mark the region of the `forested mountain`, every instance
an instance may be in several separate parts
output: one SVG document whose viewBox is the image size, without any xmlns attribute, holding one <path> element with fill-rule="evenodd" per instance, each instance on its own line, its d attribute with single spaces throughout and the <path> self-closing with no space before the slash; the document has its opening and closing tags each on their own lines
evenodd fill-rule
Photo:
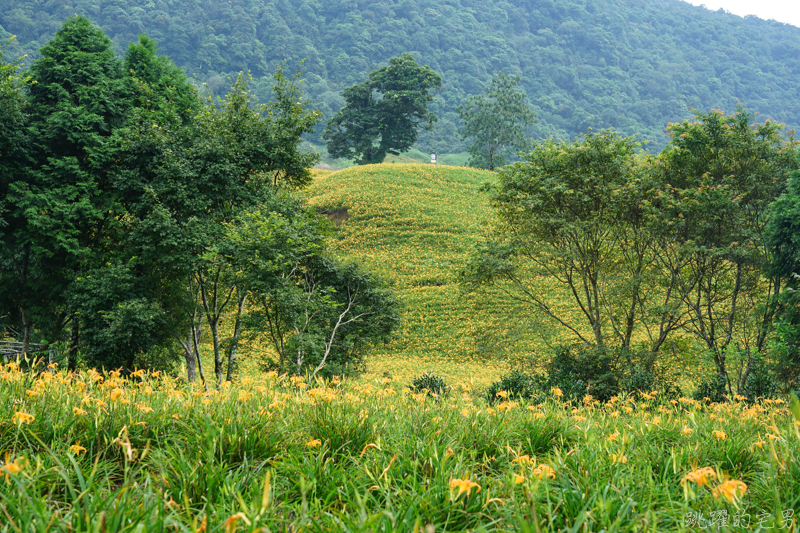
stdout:
<svg viewBox="0 0 800 533">
<path fill-rule="evenodd" d="M 427 64 L 442 75 L 444 86 L 431 108 L 441 119 L 432 133 L 422 132 L 418 146 L 450 153 L 464 148 L 456 134 L 459 124 L 456 108 L 467 95 L 481 93 L 495 71 L 521 75 L 521 84 L 540 119 L 532 132 L 536 137 L 568 138 L 585 130 L 613 127 L 628 135 L 639 131 L 655 150 L 666 144 L 665 124 L 692 116 L 689 106 L 702 110 L 721 108 L 732 111 L 738 101 L 765 117 L 800 126 L 800 27 L 711 11 L 676 0 L 278 0 L 0 0 L 0 31 L 19 36 L 14 51 L 34 57 L 67 17 L 77 12 L 91 18 L 111 37 L 120 53 L 143 31 L 159 42 L 160 51 L 219 94 L 228 86 L 226 76 L 249 69 L 259 82 L 255 90 L 267 97 L 270 75 L 284 59 L 293 70 L 305 59 L 306 90 L 328 119 L 342 105 L 341 88 L 364 80 L 369 72 L 404 52 L 412 52 L 420 64 Z"/>
</svg>

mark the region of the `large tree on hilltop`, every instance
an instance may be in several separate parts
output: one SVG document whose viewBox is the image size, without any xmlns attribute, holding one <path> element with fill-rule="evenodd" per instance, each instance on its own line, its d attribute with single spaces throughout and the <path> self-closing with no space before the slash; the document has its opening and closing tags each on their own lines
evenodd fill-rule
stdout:
<svg viewBox="0 0 800 533">
<path fill-rule="evenodd" d="M 396 155 L 412 146 L 417 139 L 417 129 L 421 126 L 430 128 L 438 118 L 426 108 L 435 95 L 430 91 L 441 88 L 441 77 L 426 65 L 420 67 L 409 53 L 389 60 L 389 65 L 371 72 L 365 82 L 344 89 L 342 94 L 347 104 L 327 122 L 323 137 L 327 142 L 328 151 L 332 157 L 352 159 L 359 164 L 381 163 L 389 153 Z"/>
</svg>

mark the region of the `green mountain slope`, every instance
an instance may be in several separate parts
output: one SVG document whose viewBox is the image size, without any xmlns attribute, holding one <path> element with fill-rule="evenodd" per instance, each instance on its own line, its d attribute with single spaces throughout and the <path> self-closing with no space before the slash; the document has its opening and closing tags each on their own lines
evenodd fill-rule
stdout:
<svg viewBox="0 0 800 533">
<path fill-rule="evenodd" d="M 710 11 L 678 0 L 357 0 L 232 0 L 227 2 L 167 0 L 0 0 L 0 29 L 19 36 L 16 51 L 34 56 L 66 17 L 79 12 L 99 23 L 121 50 L 141 32 L 150 34 L 176 63 L 218 92 L 225 89 L 225 76 L 248 68 L 259 81 L 259 89 L 266 98 L 269 85 L 267 77 L 284 58 L 295 69 L 304 58 L 308 92 L 328 117 L 341 106 L 340 90 L 400 53 L 408 51 L 443 75 L 445 86 L 432 109 L 442 118 L 435 132 L 422 135 L 418 147 L 448 153 L 461 151 L 456 108 L 466 95 L 481 92 L 495 70 L 518 74 L 541 120 L 531 133 L 538 137 L 568 138 L 588 128 L 615 127 L 628 134 L 638 132 L 657 149 L 667 143 L 662 130 L 668 122 L 692 116 L 687 107 L 732 109 L 738 101 L 767 117 L 800 126 L 800 27 Z"/>
</svg>

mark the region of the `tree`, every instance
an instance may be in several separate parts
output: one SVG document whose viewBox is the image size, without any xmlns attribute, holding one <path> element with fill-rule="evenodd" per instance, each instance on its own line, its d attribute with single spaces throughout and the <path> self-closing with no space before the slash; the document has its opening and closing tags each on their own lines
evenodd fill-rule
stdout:
<svg viewBox="0 0 800 533">
<path fill-rule="evenodd" d="M 10 217 L 6 203 L 10 184 L 18 180 L 30 163 L 30 139 L 27 129 L 29 118 L 28 103 L 25 92 L 29 80 L 19 74 L 20 60 L 9 62 L 5 61 L 4 56 L 11 41 L 0 46 L 0 336 L 5 335 L 3 325 L 16 326 L 20 323 L 19 286 L 15 265 L 19 263 L 18 250 L 14 242 L 18 229 L 15 225 L 21 223 L 18 217 Z M 30 341 L 30 329 L 26 338 Z"/>
<path fill-rule="evenodd" d="M 390 288 L 381 280 L 354 263 L 344 263 L 331 257 L 325 247 L 329 223 L 312 210 L 305 209 L 298 200 L 279 196 L 272 201 L 244 214 L 228 227 L 229 256 L 242 277 L 242 284 L 252 296 L 252 308 L 247 319 L 267 335 L 279 359 L 271 364 L 281 370 L 300 374 L 307 371 L 312 374 L 339 375 L 359 370 L 369 347 L 376 342 L 387 341 L 399 322 L 398 302 Z"/>
<path fill-rule="evenodd" d="M 486 90 L 486 95 L 470 95 L 457 111 L 464 126 L 458 131 L 464 140 L 472 139 L 472 143 L 466 148 L 470 155 L 469 166 L 494 170 L 498 167 L 505 165 L 512 150 L 518 152 L 527 149 L 530 144 L 526 136 L 526 127 L 534 124 L 536 119 L 534 111 L 527 105 L 525 92 L 517 91 L 516 87 L 520 80 L 520 76 L 510 77 L 499 71 Z"/>
<path fill-rule="evenodd" d="M 4 250 L 10 258 L 3 276 L 10 276 L 15 285 L 16 303 L 27 343 L 36 323 L 45 343 L 59 340 L 67 322 L 76 325 L 67 301 L 68 288 L 81 271 L 93 268 L 110 254 L 118 242 L 117 222 L 122 214 L 112 176 L 117 154 L 114 131 L 124 125 L 129 107 L 128 91 L 122 78 L 121 62 L 114 54 L 111 41 L 85 17 L 77 16 L 67 20 L 48 44 L 41 49 L 41 57 L 32 64 L 30 74 L 33 82 L 29 89 L 30 113 L 29 132 L 32 146 L 30 163 L 7 187 L 6 204 L 8 217 L 14 220 L 12 233 L 6 235 Z"/>
<path fill-rule="evenodd" d="M 421 67 L 408 52 L 400 56 L 389 60 L 389 65 L 371 72 L 366 81 L 342 90 L 346 105 L 327 122 L 323 137 L 327 143 L 328 151 L 332 157 L 352 159 L 359 164 L 381 163 L 389 153 L 396 155 L 412 146 L 416 142 L 418 126 L 430 128 L 438 118 L 426 108 L 433 99 L 432 89 L 441 89 L 441 77 L 426 65 Z"/>
<path fill-rule="evenodd" d="M 757 357 L 764 351 L 775 320 L 776 296 L 780 294 L 787 272 L 769 268 L 778 243 L 768 246 L 765 236 L 769 205 L 784 191 L 790 173 L 797 168 L 796 149 L 792 138 L 784 138 L 781 132 L 783 125 L 772 121 L 756 123 L 753 115 L 739 105 L 735 113 L 727 115 L 718 110 L 696 114 L 695 119 L 672 124 L 667 128 L 672 140 L 656 161 L 654 168 L 659 183 L 647 208 L 651 212 L 653 230 L 670 242 L 655 259 L 673 280 L 688 315 L 684 329 L 705 346 L 730 392 L 742 393 Z M 733 355 L 738 362 L 737 376 L 731 375 L 729 360 Z"/>
<path fill-rule="evenodd" d="M 491 238 L 480 244 L 461 275 L 461 283 L 469 291 L 492 284 L 513 300 L 528 308 L 543 328 L 554 325 L 584 344 L 631 350 L 636 339 L 648 338 L 646 349 L 654 356 L 680 322 L 670 301 L 655 302 L 664 296 L 655 287 L 654 272 L 649 268 L 660 244 L 648 230 L 642 207 L 649 185 L 637 160 L 637 142 L 608 131 L 586 135 L 572 142 L 557 143 L 551 140 L 535 143 L 525 160 L 498 170 L 499 183 L 491 189 L 491 201 L 499 219 Z M 541 291 L 543 285 L 553 290 Z"/>
<path fill-rule="evenodd" d="M 765 243 L 771 254 L 771 260 L 767 267 L 767 275 L 777 277 L 782 280 L 783 288 L 777 299 L 777 307 L 775 311 L 775 338 L 770 349 L 774 357 L 776 374 L 786 389 L 796 388 L 800 382 L 800 323 L 800 172 L 794 170 L 787 184 L 787 190 L 769 206 L 769 218 L 765 231 Z"/>
<path fill-rule="evenodd" d="M 239 287 L 239 275 L 228 259 L 225 224 L 272 197 L 277 189 L 293 189 L 305 185 L 310 179 L 309 168 L 316 162 L 317 154 L 300 149 L 301 138 L 318 121 L 319 113 L 304 104 L 297 77 L 288 80 L 279 69 L 274 78 L 274 100 L 266 105 L 258 103 L 249 88 L 250 78 L 241 74 L 224 99 L 204 101 L 185 118 L 173 99 L 149 100 L 134 112 L 123 142 L 122 167 L 117 183 L 134 224 L 133 235 L 142 227 L 141 242 L 130 247 L 138 257 L 145 257 L 144 252 L 159 247 L 152 237 L 157 227 L 165 235 L 173 237 L 173 249 L 162 259 L 151 253 L 147 256 L 170 275 L 159 278 L 181 286 L 182 290 L 170 292 L 174 312 L 183 315 L 182 325 L 172 332 L 183 344 L 189 379 L 196 364 L 203 376 L 197 348 L 203 320 L 210 329 L 214 356 L 214 375 L 218 384 L 231 377 L 239 333 L 228 344 L 228 371 L 224 369 L 224 341 L 219 334 L 220 318 L 232 303 L 236 303 L 236 322 L 240 323 L 247 291 Z M 140 93 L 147 95 L 150 90 L 146 84 Z"/>
</svg>

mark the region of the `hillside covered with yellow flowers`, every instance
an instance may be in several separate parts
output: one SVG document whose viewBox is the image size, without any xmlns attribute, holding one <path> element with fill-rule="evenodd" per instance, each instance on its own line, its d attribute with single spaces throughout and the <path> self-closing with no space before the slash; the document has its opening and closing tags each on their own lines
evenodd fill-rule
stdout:
<svg viewBox="0 0 800 533">
<path fill-rule="evenodd" d="M 492 211 L 484 194 L 479 191 L 482 184 L 493 179 L 493 173 L 473 168 L 408 164 L 383 164 L 354 167 L 331 173 L 318 171 L 308 193 L 309 203 L 339 224 L 335 234 L 337 254 L 360 262 L 393 283 L 404 305 L 402 326 L 394 341 L 375 348 L 368 362 L 368 370 L 379 375 L 385 373 L 406 380 L 426 370 L 434 370 L 452 378 L 473 379 L 475 383 L 487 385 L 505 371 L 508 359 L 522 356 L 532 345 L 534 339 L 524 337 L 501 347 L 484 334 L 493 328 L 506 332 L 518 324 L 512 304 L 497 304 L 475 296 L 462 294 L 457 279 L 473 246 L 480 241 Z M 489 359 L 488 355 L 497 355 L 499 349 L 503 356 Z"/>
</svg>

